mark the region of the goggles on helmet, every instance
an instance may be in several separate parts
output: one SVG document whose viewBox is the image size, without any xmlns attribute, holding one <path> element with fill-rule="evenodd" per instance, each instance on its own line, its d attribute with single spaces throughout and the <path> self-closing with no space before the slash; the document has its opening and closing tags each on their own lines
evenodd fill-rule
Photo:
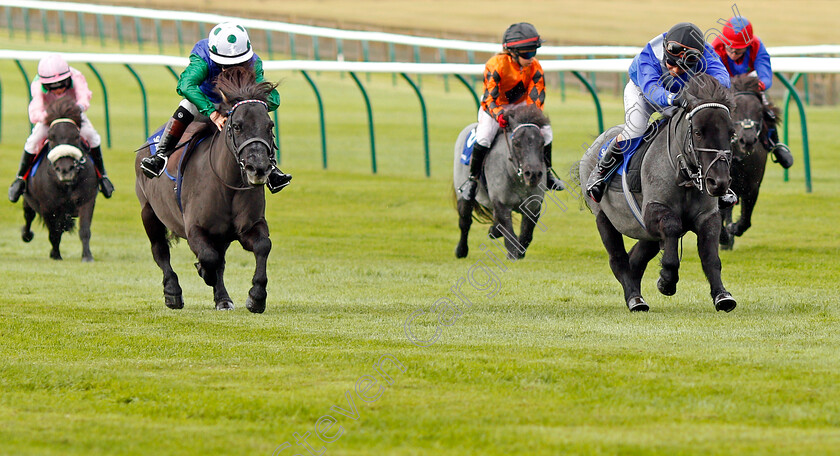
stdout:
<svg viewBox="0 0 840 456">
<path fill-rule="evenodd" d="M 669 63 L 678 64 L 684 64 L 688 66 L 693 66 L 699 61 L 702 54 L 699 50 L 689 47 L 675 41 L 668 41 L 665 45 L 665 50 L 668 56 L 666 56 Z"/>
<path fill-rule="evenodd" d="M 537 53 L 537 49 L 527 49 L 525 50 L 515 50 L 516 55 L 522 58 L 527 60 L 531 59 L 535 57 Z"/>
<path fill-rule="evenodd" d="M 56 90 L 61 89 L 66 89 L 70 87 L 72 79 L 68 78 L 63 80 L 51 83 L 43 84 L 43 87 L 48 91 Z"/>
</svg>

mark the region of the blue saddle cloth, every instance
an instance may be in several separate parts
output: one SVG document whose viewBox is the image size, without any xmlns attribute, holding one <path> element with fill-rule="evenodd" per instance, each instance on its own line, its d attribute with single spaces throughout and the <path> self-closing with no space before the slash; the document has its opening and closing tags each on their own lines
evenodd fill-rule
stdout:
<svg viewBox="0 0 840 456">
<path fill-rule="evenodd" d="M 464 144 L 460 157 L 461 163 L 469 166 L 474 146 L 476 142 L 476 130 L 477 129 L 473 128 L 467 138 Z"/>
<path fill-rule="evenodd" d="M 659 133 L 662 126 L 666 124 L 667 119 L 662 119 L 649 125 L 643 136 L 626 141 L 623 146 L 622 163 L 614 172 L 619 175 L 627 174 L 627 180 L 630 191 L 636 193 L 641 192 L 641 163 L 652 141 Z M 622 185 L 620 180 L 616 179 L 610 179 L 609 184 L 612 190 L 622 191 Z M 599 160 L 607 150 L 616 139 L 614 138 L 599 149 Z"/>
</svg>

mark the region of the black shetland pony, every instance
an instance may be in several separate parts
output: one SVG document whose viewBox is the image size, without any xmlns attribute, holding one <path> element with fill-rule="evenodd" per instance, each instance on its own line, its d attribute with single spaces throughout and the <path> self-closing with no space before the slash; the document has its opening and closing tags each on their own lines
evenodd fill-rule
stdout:
<svg viewBox="0 0 840 456">
<path fill-rule="evenodd" d="M 732 222 L 733 207 L 722 210 L 723 227 L 720 238 L 722 248 L 728 250 L 732 249 L 735 236 L 740 236 L 751 227 L 751 219 L 765 171 L 768 154 L 761 140 L 762 135 L 767 135 L 768 124 L 765 120 L 763 104 L 759 87 L 759 79 L 751 76 L 741 75 L 732 79 L 732 88 L 735 93 L 736 108 L 732 116 L 736 126 L 736 140 L 733 144 L 733 160 L 731 170 L 732 182 L 731 186 L 740 199 L 740 218 L 736 223 Z M 779 109 L 772 107 L 778 120 Z"/>
<path fill-rule="evenodd" d="M 92 161 L 87 159 L 87 149 L 83 145 L 80 134 L 81 110 L 72 99 L 65 97 L 57 100 L 48 106 L 45 122 L 49 125 L 47 149 L 41 152 L 47 154 L 46 160 L 41 156 L 38 172 L 28 178 L 26 190 L 23 201 L 23 207 L 25 224 L 22 229 L 22 241 L 29 242 L 35 237 L 30 227 L 36 215 L 40 215 L 49 232 L 49 239 L 51 244 L 50 259 L 62 260 L 59 247 L 63 233 L 72 231 L 75 227 L 75 217 L 79 218 L 79 236 L 82 243 L 82 262 L 93 262 L 93 257 L 89 246 L 92 219 L 97 193 L 97 177 Z"/>
<path fill-rule="evenodd" d="M 247 310 L 262 314 L 266 305 L 266 261 L 272 246 L 265 217 L 265 198 L 263 186 L 272 167 L 274 124 L 269 117 L 267 102 L 269 94 L 276 85 L 268 82 L 256 83 L 253 69 L 233 67 L 218 76 L 216 86 L 223 99 L 220 111 L 228 113 L 223 132 L 215 131 L 197 146 L 182 169 L 180 208 L 173 182 L 164 176 L 150 180 L 139 169 L 140 160 L 149 154 L 148 144 L 139 150 L 135 160 L 136 192 L 142 208 L 141 217 L 151 244 L 154 260 L 162 270 L 165 304 L 172 309 L 183 308 L 182 290 L 170 263 L 170 235 L 186 239 L 197 258 L 196 269 L 207 285 L 213 287 L 215 308 L 219 310 L 233 310 L 233 303 L 224 285 L 225 254 L 232 241 L 239 241 L 243 248 L 255 254 L 256 268 L 246 303 Z"/>
</svg>

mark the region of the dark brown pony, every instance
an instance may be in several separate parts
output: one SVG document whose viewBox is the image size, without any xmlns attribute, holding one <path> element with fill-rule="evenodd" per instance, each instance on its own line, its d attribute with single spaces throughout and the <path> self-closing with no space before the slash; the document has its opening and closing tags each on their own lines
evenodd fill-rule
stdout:
<svg viewBox="0 0 840 456">
<path fill-rule="evenodd" d="M 224 285 L 225 254 L 232 241 L 239 241 L 243 248 L 255 254 L 256 268 L 245 306 L 252 312 L 261 313 L 266 308 L 266 263 L 271 247 L 265 215 L 265 199 L 263 186 L 272 167 L 273 141 L 273 125 L 266 104 L 269 94 L 276 84 L 255 82 L 254 70 L 234 67 L 225 71 L 217 78 L 216 86 L 224 101 L 218 111 L 228 114 L 223 132 L 216 131 L 197 146 L 182 169 L 183 179 L 180 192 L 180 208 L 172 180 L 164 176 L 150 180 L 139 169 L 140 160 L 150 154 L 148 144 L 139 150 L 135 161 L 136 192 L 142 208 L 141 217 L 151 244 L 154 259 L 163 272 L 165 305 L 178 310 L 184 305 L 178 278 L 170 265 L 170 236 L 185 238 L 198 260 L 195 266 L 207 285 L 213 287 L 215 307 L 220 310 L 233 309 L 233 303 Z"/>
<path fill-rule="evenodd" d="M 764 110 L 758 78 L 741 74 L 732 79 L 732 88 L 735 94 L 736 108 L 732 116 L 736 129 L 736 140 L 733 144 L 733 161 L 731 170 L 732 182 L 731 186 L 740 199 L 741 216 L 737 222 L 732 223 L 732 207 L 721 211 L 723 227 L 720 238 L 722 249 L 732 249 L 735 236 L 741 236 L 751 225 L 751 219 L 765 171 L 768 153 L 761 140 L 761 135 L 767 135 L 768 128 L 775 128 L 775 125 L 770 125 L 764 115 Z M 772 107 L 778 120 L 779 109 Z"/>
<path fill-rule="evenodd" d="M 86 159 L 87 149 L 83 146 L 80 134 L 81 111 L 73 99 L 65 97 L 57 100 L 48 106 L 45 123 L 50 125 L 48 135 L 48 148 L 42 151 L 48 156 L 40 158 L 39 171 L 28 178 L 23 203 L 25 224 L 22 229 L 22 240 L 29 243 L 35 236 L 30 227 L 36 215 L 40 215 L 49 232 L 49 239 L 51 244 L 50 259 L 62 260 L 59 247 L 63 233 L 72 231 L 75 227 L 75 217 L 79 218 L 79 236 L 82 243 L 82 262 L 92 262 L 93 258 L 89 245 L 92 219 L 97 193 L 97 178 L 92 161 Z"/>
</svg>

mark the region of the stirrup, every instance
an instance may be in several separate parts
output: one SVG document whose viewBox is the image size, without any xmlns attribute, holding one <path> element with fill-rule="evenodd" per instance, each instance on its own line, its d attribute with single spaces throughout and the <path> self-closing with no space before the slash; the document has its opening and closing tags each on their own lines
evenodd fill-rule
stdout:
<svg viewBox="0 0 840 456">
<path fill-rule="evenodd" d="M 113 185 L 107 176 L 103 175 L 99 180 L 99 190 L 103 195 L 106 199 L 111 197 L 115 189 Z"/>
<path fill-rule="evenodd" d="M 8 196 L 11 203 L 16 203 L 25 191 L 26 187 L 26 181 L 18 176 L 10 186 Z"/>
<path fill-rule="evenodd" d="M 726 193 L 722 196 L 718 198 L 718 205 L 719 209 L 726 209 L 730 208 L 734 206 L 739 202 L 739 198 L 735 192 L 731 189 L 727 189 Z"/>
<path fill-rule="evenodd" d="M 141 161 L 140 167 L 143 172 L 148 178 L 152 179 L 160 176 L 166 168 L 168 161 L 168 157 L 158 154 L 144 158 Z M 161 157 L 162 157 L 163 163 L 159 165 Z M 160 166 L 157 169 L 156 166 Z"/>
<path fill-rule="evenodd" d="M 266 185 L 271 193 L 277 193 L 290 184 L 292 177 L 291 175 L 283 173 L 279 169 L 275 168 L 276 174 L 273 170 L 272 172 L 267 180 Z M 272 182 L 272 176 L 278 176 L 279 182 Z"/>
<path fill-rule="evenodd" d="M 469 201 L 475 199 L 477 192 L 478 187 L 477 178 L 469 177 L 458 189 L 458 193 L 462 196 L 464 200 Z"/>
</svg>

